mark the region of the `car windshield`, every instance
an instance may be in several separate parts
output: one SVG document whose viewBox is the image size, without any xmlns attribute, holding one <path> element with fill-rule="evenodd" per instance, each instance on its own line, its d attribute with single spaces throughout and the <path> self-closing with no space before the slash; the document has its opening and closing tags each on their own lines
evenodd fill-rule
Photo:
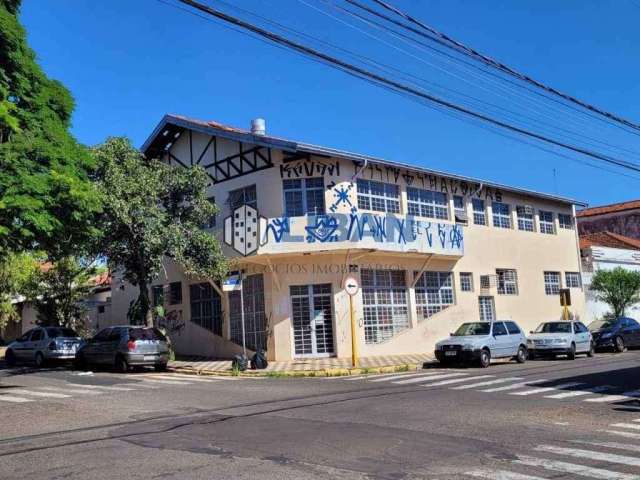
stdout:
<svg viewBox="0 0 640 480">
<path fill-rule="evenodd" d="M 615 324 L 615 322 L 606 320 L 601 320 L 599 321 L 595 321 L 590 324 L 588 328 L 591 331 L 597 331 L 597 330 L 613 328 Z"/>
<path fill-rule="evenodd" d="M 543 323 L 539 325 L 535 331 L 535 333 L 572 333 L 571 322 L 549 322 L 547 323 Z"/>
<path fill-rule="evenodd" d="M 158 329 L 154 328 L 129 328 L 129 336 L 130 340 L 158 340 L 165 341 L 166 339 L 162 333 Z"/>
<path fill-rule="evenodd" d="M 55 327 L 47 327 L 46 330 L 49 338 L 66 337 L 78 337 L 78 334 L 73 330 L 69 328 Z"/>
<path fill-rule="evenodd" d="M 473 323 L 465 323 L 460 326 L 453 334 L 453 336 L 460 336 L 483 335 L 489 335 L 490 331 L 490 323 L 484 322 L 475 322 Z"/>
</svg>

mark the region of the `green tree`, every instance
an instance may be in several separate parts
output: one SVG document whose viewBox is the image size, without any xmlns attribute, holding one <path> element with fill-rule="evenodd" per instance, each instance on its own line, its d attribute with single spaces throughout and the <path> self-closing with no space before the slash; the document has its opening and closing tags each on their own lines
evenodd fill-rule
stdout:
<svg viewBox="0 0 640 480">
<path fill-rule="evenodd" d="M 610 306 L 613 316 L 617 318 L 625 315 L 626 309 L 640 302 L 640 272 L 626 270 L 621 267 L 618 267 L 612 270 L 598 270 L 593 276 L 590 288 L 595 293 L 598 300 L 606 303 Z"/>
<path fill-rule="evenodd" d="M 60 82 L 48 78 L 37 64 L 35 54 L 27 45 L 25 32 L 18 19 L 20 0 L 0 0 L 0 260 L 13 252 L 37 248 L 45 250 L 55 256 L 79 249 L 97 230 L 91 226 L 93 217 L 100 208 L 100 202 L 90 178 L 94 164 L 86 149 L 77 143 L 69 131 L 74 102 L 70 94 Z"/>
<path fill-rule="evenodd" d="M 16 301 L 26 294 L 27 286 L 31 278 L 36 271 L 38 266 L 37 260 L 30 255 L 24 254 L 11 254 L 0 259 L 0 331 L 10 322 L 15 321 L 19 321 L 20 317 L 19 312 L 16 307 Z"/>
<path fill-rule="evenodd" d="M 100 221 L 103 232 L 100 252 L 107 258 L 113 270 L 122 272 L 125 280 L 139 287 L 139 297 L 128 313 L 132 322 L 153 325 L 153 319 L 149 290 L 151 283 L 163 270 L 163 258 L 170 258 L 180 265 L 187 275 L 217 279 L 226 273 L 226 263 L 218 242 L 200 227 L 216 213 L 216 208 L 207 200 L 206 191 L 208 177 L 201 167 L 176 168 L 154 160 L 147 160 L 124 138 L 111 138 L 93 151 L 100 170 L 98 185 L 104 202 L 102 217 Z"/>
<path fill-rule="evenodd" d="M 88 263 L 72 256 L 66 256 L 50 264 L 46 264 L 47 268 L 39 268 L 29 281 L 28 298 L 36 310 L 38 324 L 46 326 L 65 326 L 81 331 L 86 329 L 86 317 L 88 310 L 83 302 L 91 293 L 95 286 L 95 278 L 98 270 L 92 263 Z"/>
</svg>

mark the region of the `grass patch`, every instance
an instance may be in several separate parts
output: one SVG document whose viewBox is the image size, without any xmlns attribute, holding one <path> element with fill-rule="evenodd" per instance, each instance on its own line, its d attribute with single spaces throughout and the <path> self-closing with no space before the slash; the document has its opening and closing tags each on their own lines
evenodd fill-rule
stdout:
<svg viewBox="0 0 640 480">
<path fill-rule="evenodd" d="M 408 372 L 409 370 L 409 365 L 403 365 L 395 367 L 395 372 Z"/>
</svg>

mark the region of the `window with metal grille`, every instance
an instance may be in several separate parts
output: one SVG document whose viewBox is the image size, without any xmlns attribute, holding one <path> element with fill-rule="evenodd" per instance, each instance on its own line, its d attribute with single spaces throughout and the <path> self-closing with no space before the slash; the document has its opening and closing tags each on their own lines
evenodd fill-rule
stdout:
<svg viewBox="0 0 640 480">
<path fill-rule="evenodd" d="M 252 185 L 237 189 L 229 192 L 227 202 L 231 211 L 243 205 L 247 205 L 257 209 L 257 200 L 256 185 Z"/>
<path fill-rule="evenodd" d="M 579 272 L 565 272 L 565 284 L 567 288 L 580 288 L 581 286 L 581 280 Z"/>
<path fill-rule="evenodd" d="M 555 227 L 553 217 L 553 213 L 549 211 L 543 211 L 539 211 L 539 216 L 540 232 L 546 234 L 555 234 Z"/>
<path fill-rule="evenodd" d="M 473 290 L 473 274 L 470 272 L 461 272 L 459 273 L 460 283 L 460 290 L 464 292 L 472 292 Z"/>
<path fill-rule="evenodd" d="M 182 304 L 182 286 L 181 282 L 173 282 L 169 284 L 169 305 Z"/>
<path fill-rule="evenodd" d="M 301 356 L 307 355 L 311 356 L 332 354 L 334 350 L 333 339 L 333 316 L 331 284 L 290 286 L 290 293 L 292 309 L 292 318 L 294 337 L 294 346 L 295 354 Z"/>
<path fill-rule="evenodd" d="M 162 306 L 164 303 L 164 286 L 162 285 L 152 286 L 152 298 L 153 306 Z"/>
<path fill-rule="evenodd" d="M 212 229 L 216 227 L 217 215 L 218 214 L 214 214 L 203 224 L 202 228 L 205 229 Z M 209 197 L 207 200 L 213 205 L 215 206 L 215 197 Z"/>
<path fill-rule="evenodd" d="M 475 198 L 472 200 L 473 216 L 473 220 L 475 225 L 486 225 L 486 215 L 485 204 L 484 200 Z"/>
<path fill-rule="evenodd" d="M 409 327 L 407 296 L 407 290 L 404 271 L 390 270 L 379 270 L 361 269 L 362 293 L 364 314 L 365 342 L 371 344 L 384 342 Z"/>
<path fill-rule="evenodd" d="M 518 295 L 517 274 L 516 270 L 510 269 L 496 269 L 497 281 L 497 293 L 503 295 Z"/>
<path fill-rule="evenodd" d="M 396 213 L 400 213 L 400 198 L 399 189 L 397 185 L 362 179 L 357 179 L 357 186 L 358 208 L 360 209 L 377 211 L 381 212 Z"/>
<path fill-rule="evenodd" d="M 453 195 L 454 212 L 455 218 L 456 223 L 460 223 L 466 225 L 467 223 L 467 217 L 466 206 L 464 201 L 464 197 L 459 195 Z"/>
<path fill-rule="evenodd" d="M 510 210 L 509 205 L 504 203 L 498 202 L 492 202 L 493 218 L 493 223 L 494 227 L 510 229 L 511 227 L 511 221 Z"/>
<path fill-rule="evenodd" d="M 415 291 L 417 311 L 419 319 L 425 319 L 454 304 L 453 283 L 453 272 L 424 271 L 418 280 L 415 286 Z M 414 275 L 419 274 L 416 271 Z"/>
<path fill-rule="evenodd" d="M 482 297 L 482 295 L 479 299 L 479 315 L 480 321 L 490 322 L 495 320 L 495 306 L 493 297 Z"/>
<path fill-rule="evenodd" d="M 314 178 L 292 179 L 283 179 L 284 207 L 284 215 L 291 217 L 307 215 L 323 215 L 325 212 L 325 196 L 324 181 L 322 177 Z"/>
<path fill-rule="evenodd" d="M 267 344 L 267 328 L 268 328 L 264 304 L 264 283 L 262 274 L 256 274 L 244 278 L 242 283 L 243 287 L 244 312 L 246 347 L 252 350 L 261 349 L 266 350 Z M 240 295 L 240 291 L 231 291 L 229 295 L 230 320 L 231 340 L 238 345 L 242 345 L 242 328 Z"/>
<path fill-rule="evenodd" d="M 524 206 L 517 206 L 516 208 L 518 227 L 519 230 L 533 232 L 535 231 L 534 226 L 534 217 L 533 212 L 531 209 Z"/>
<path fill-rule="evenodd" d="M 560 288 L 560 273 L 558 272 L 544 271 L 544 281 L 545 293 L 548 295 L 558 295 Z"/>
<path fill-rule="evenodd" d="M 222 336 L 222 309 L 220 297 L 209 282 L 202 282 L 204 283 L 193 284 L 189 286 L 191 318 L 192 322 L 208 330 L 217 335 Z"/>
<path fill-rule="evenodd" d="M 444 193 L 411 187 L 407 187 L 408 213 L 409 215 L 447 220 L 449 218 L 448 209 L 447 195 Z"/>
<path fill-rule="evenodd" d="M 572 229 L 574 228 L 573 223 L 573 219 L 572 215 L 566 214 L 558 214 L 559 226 L 560 228 L 565 229 Z"/>
<path fill-rule="evenodd" d="M 491 288 L 491 276 L 489 275 L 481 275 L 480 278 L 480 288 L 484 289 L 488 289 Z"/>
</svg>

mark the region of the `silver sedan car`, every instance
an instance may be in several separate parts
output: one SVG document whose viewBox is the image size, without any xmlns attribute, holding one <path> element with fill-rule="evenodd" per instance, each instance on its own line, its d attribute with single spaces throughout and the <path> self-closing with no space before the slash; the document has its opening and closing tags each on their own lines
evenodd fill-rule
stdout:
<svg viewBox="0 0 640 480">
<path fill-rule="evenodd" d="M 61 327 L 38 327 L 28 331 L 20 337 L 8 345 L 5 354 L 5 361 L 10 367 L 18 362 L 33 362 L 38 367 L 44 366 L 47 361 L 56 360 L 73 360 L 77 350 L 81 343 L 81 339 L 75 331 L 69 328 Z"/>
</svg>

